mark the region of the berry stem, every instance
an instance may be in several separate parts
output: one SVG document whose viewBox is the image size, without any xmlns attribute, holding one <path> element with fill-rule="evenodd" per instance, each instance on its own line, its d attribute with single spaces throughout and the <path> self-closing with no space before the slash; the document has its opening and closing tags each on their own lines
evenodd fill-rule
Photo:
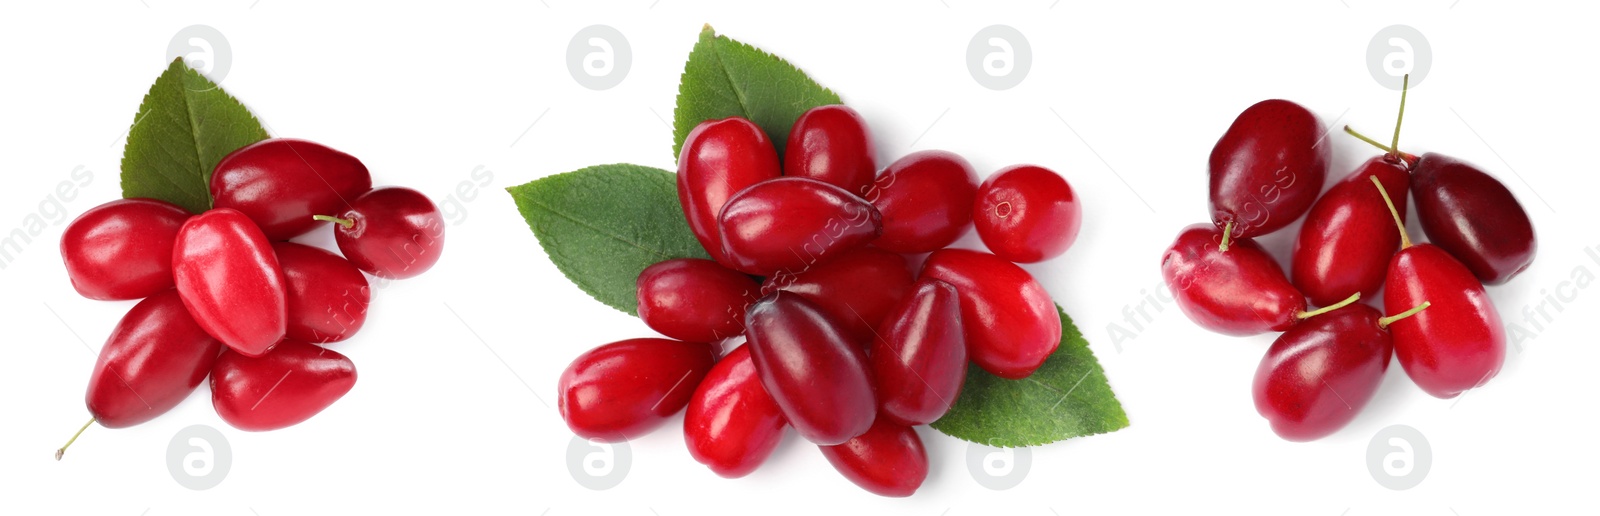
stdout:
<svg viewBox="0 0 1600 516">
<path fill-rule="evenodd" d="M 1220 246 L 1220 251 L 1227 252 L 1230 246 L 1231 231 L 1235 222 L 1230 221 L 1225 224 L 1223 237 Z"/>
<path fill-rule="evenodd" d="M 1302 312 L 1296 316 L 1300 319 L 1305 319 L 1336 310 L 1354 303 L 1360 299 L 1360 293 L 1358 292 L 1351 296 L 1337 303 L 1312 311 Z"/>
<path fill-rule="evenodd" d="M 1431 306 L 1431 302 L 1425 300 L 1423 303 L 1404 312 L 1391 316 L 1379 318 L 1378 324 L 1380 328 L 1386 328 L 1393 323 L 1399 320 L 1407 318 L 1416 314 Z"/>
<path fill-rule="evenodd" d="M 1398 140 L 1403 119 L 1408 88 L 1409 86 L 1409 74 L 1406 74 L 1403 78 L 1402 96 L 1401 100 L 1395 128 L 1391 144 L 1391 155 L 1399 157 L 1400 153 L 1398 145 Z"/>
<path fill-rule="evenodd" d="M 1412 245 L 1402 220 L 1395 206 L 1383 185 L 1375 175 L 1368 177 L 1371 181 L 1378 189 L 1391 215 L 1395 222 L 1401 237 L 1401 249 L 1406 249 Z"/>
<path fill-rule="evenodd" d="M 1377 141 L 1358 132 L 1347 125 L 1344 128 L 1345 132 L 1355 137 L 1360 140 L 1372 145 L 1390 155 L 1397 155 L 1409 165 L 1413 165 L 1419 158 L 1415 155 L 1394 150 L 1392 147 Z"/>
<path fill-rule="evenodd" d="M 68 447 L 70 447 L 86 429 L 96 421 L 96 418 L 92 418 L 87 422 L 61 447 L 55 452 L 55 460 L 60 461 Z"/>
<path fill-rule="evenodd" d="M 344 219 L 332 216 L 324 215 L 313 215 L 313 219 L 321 221 L 332 222 L 348 229 L 352 227 L 355 221 L 348 219 Z"/>
</svg>

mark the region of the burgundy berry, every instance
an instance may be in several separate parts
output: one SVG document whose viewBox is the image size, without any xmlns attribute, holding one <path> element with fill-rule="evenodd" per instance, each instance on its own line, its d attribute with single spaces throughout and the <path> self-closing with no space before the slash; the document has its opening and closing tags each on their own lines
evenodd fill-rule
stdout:
<svg viewBox="0 0 1600 516">
<path fill-rule="evenodd" d="M 715 358 L 712 346 L 704 343 L 689 343 L 657 338 L 641 338 L 620 341 L 600 346 L 576 358 L 561 375 L 558 388 L 558 410 L 570 429 L 582 438 L 612 442 L 625 441 L 642 435 L 657 427 L 687 405 L 700 382 L 712 368 Z"/>
<path fill-rule="evenodd" d="M 353 156 L 314 142 L 284 138 L 276 138 L 257 142 L 234 151 L 220 161 L 210 177 L 209 187 L 214 207 L 236 209 L 257 223 L 270 240 L 281 241 L 306 233 L 321 223 L 312 216 L 339 212 L 373 187 L 367 167 Z"/>
<path fill-rule="evenodd" d="M 865 433 L 839 445 L 819 447 L 823 454 L 834 467 L 850 481 L 872 493 L 888 497 L 906 497 L 912 495 L 926 479 L 929 469 L 927 453 L 915 429 L 886 420 L 879 420 Z"/>
<path fill-rule="evenodd" d="M 875 148 L 865 122 L 856 111 L 843 105 L 825 105 L 809 109 L 796 120 L 789 135 L 785 151 L 783 172 L 785 176 L 810 178 L 832 184 L 858 196 L 863 195 L 873 182 L 877 170 L 874 160 Z"/>
<path fill-rule="evenodd" d="M 62 233 L 60 251 L 68 276 L 74 288 L 84 297 L 101 300 L 119 300 L 140 299 L 173 287 L 172 250 L 178 231 L 191 214 L 180 207 L 160 200 L 136 198 L 115 200 L 90 209 L 71 222 Z"/>
<path fill-rule="evenodd" d="M 1278 337 L 1258 365 L 1252 389 L 1255 407 L 1260 415 L 1268 420 L 1277 435 L 1289 441 L 1310 441 L 1330 435 L 1353 420 L 1370 401 L 1381 383 L 1393 350 L 1393 339 L 1384 328 L 1396 319 L 1411 315 L 1406 313 L 1396 318 L 1383 318 L 1377 310 L 1363 304 L 1353 304 L 1313 318 L 1290 329 Z"/>
<path fill-rule="evenodd" d="M 812 266 L 796 274 L 782 273 L 769 277 L 762 286 L 762 295 L 779 289 L 798 294 L 815 304 L 832 318 L 845 331 L 852 341 L 864 347 L 873 340 L 874 329 L 909 292 L 913 281 L 913 273 L 905 258 L 898 254 L 870 247 L 864 247 L 845 252 L 832 259 Z"/>
<path fill-rule="evenodd" d="M 724 256 L 717 217 L 729 199 L 746 188 L 781 175 L 780 162 L 772 143 L 760 127 L 740 116 L 701 122 L 685 137 L 678 160 L 677 194 L 691 230 L 711 257 L 725 266 L 732 267 L 736 265 Z"/>
<path fill-rule="evenodd" d="M 1162 274 L 1181 310 L 1195 323 L 1209 330 L 1226 335 L 1245 336 L 1289 329 L 1299 321 L 1357 301 L 1359 293 L 1316 311 L 1307 311 L 1306 299 L 1289 281 L 1276 261 L 1250 239 L 1229 239 L 1224 232 L 1209 224 L 1195 224 L 1184 229 L 1162 257 Z"/>
<path fill-rule="evenodd" d="M 958 155 L 947 151 L 930 150 L 911 153 L 892 163 L 863 196 L 879 210 L 882 216 L 883 232 L 873 245 L 893 252 L 911 254 L 931 252 L 949 246 L 966 233 L 973 219 L 972 212 L 979 182 L 973 167 Z"/>
<path fill-rule="evenodd" d="M 1427 153 L 1418 160 L 1412 172 L 1413 190 L 1418 217 L 1429 240 L 1458 259 L 1487 285 L 1503 284 L 1530 266 L 1537 250 L 1536 236 L 1527 212 L 1504 184 L 1471 164 L 1441 154 Z"/>
<path fill-rule="evenodd" d="M 880 417 L 908 426 L 931 424 L 948 412 L 957 400 L 966 376 L 968 359 L 960 309 L 960 298 L 955 288 L 940 280 L 919 281 L 911 294 L 884 320 L 870 350 L 869 357 L 881 409 Z"/>
<path fill-rule="evenodd" d="M 1220 228 L 1231 228 L 1231 237 L 1241 239 L 1265 235 L 1287 226 L 1306 212 L 1322 191 L 1330 158 L 1330 146 L 1324 140 L 1325 132 L 1317 117 L 1304 107 L 1289 101 L 1273 99 L 1260 102 L 1244 110 L 1214 146 L 1209 160 L 1210 204 L 1214 224 Z"/>
<path fill-rule="evenodd" d="M 1300 230 L 1293 249 L 1290 271 L 1293 285 L 1301 291 L 1312 305 L 1323 306 L 1333 304 L 1355 292 L 1370 299 L 1382 285 L 1389 260 L 1399 248 L 1400 239 L 1393 229 L 1388 209 L 1370 181 L 1376 177 L 1393 196 L 1403 217 L 1405 210 L 1405 196 L 1409 186 L 1410 176 L 1402 161 L 1393 156 L 1379 156 L 1371 159 L 1335 185 L 1314 204 Z"/>
<path fill-rule="evenodd" d="M 838 187 L 812 179 L 785 177 L 759 183 L 741 192 L 728 201 L 718 218 L 723 253 L 735 269 L 751 274 L 769 276 L 781 272 L 797 273 L 812 265 L 854 248 L 865 246 L 881 233 L 881 216 L 872 205 Z"/>
<path fill-rule="evenodd" d="M 759 285 L 750 277 L 722 266 L 711 260 L 683 258 L 664 261 L 650 266 L 641 273 L 637 281 L 638 316 L 652 329 L 674 339 L 698 342 L 713 342 L 742 334 L 746 307 L 757 297 Z"/>
<path fill-rule="evenodd" d="M 807 440 L 820 445 L 840 444 L 867 431 L 876 417 L 877 405 L 865 355 L 861 347 L 850 341 L 838 325 L 814 304 L 795 294 L 779 291 L 763 297 L 748 310 L 747 317 L 747 336 L 755 367 L 767 392 L 772 396 L 788 421 Z"/>
<path fill-rule="evenodd" d="M 338 255 L 319 248 L 288 242 L 280 242 L 272 245 L 285 279 L 287 319 L 286 334 L 288 338 L 317 344 L 346 340 L 364 325 L 371 294 L 366 276 L 348 261 Z"/>
<path fill-rule="evenodd" d="M 410 278 L 425 272 L 439 260 L 443 249 L 445 228 L 441 212 L 424 194 L 412 189 L 400 187 L 385 187 L 372 190 L 352 201 L 347 209 L 336 217 L 317 215 L 318 219 L 337 223 L 335 238 L 338 246 L 346 258 L 360 269 L 375 276 L 392 279 Z"/>
<path fill-rule="evenodd" d="M 326 409 L 350 391 L 358 378 L 353 361 L 340 353 L 298 340 L 286 339 L 267 354 L 259 357 L 250 357 L 231 351 L 224 351 L 217 359 L 210 374 L 213 406 L 221 418 L 235 428 L 247 431 L 266 431 L 280 429 L 303 422 Z"/>
<path fill-rule="evenodd" d="M 997 256 L 1018 263 L 1033 263 L 1061 255 L 1073 244 L 1080 230 L 1082 215 L 1081 203 L 1065 179 L 1051 170 L 1041 167 L 1024 165 L 1002 169 L 986 180 L 978 189 L 972 213 L 977 232 L 987 248 Z"/>
</svg>

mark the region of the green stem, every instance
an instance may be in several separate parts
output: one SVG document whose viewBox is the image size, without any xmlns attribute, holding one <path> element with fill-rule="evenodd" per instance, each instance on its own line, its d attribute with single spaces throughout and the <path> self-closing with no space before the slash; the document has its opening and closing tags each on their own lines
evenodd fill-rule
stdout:
<svg viewBox="0 0 1600 516">
<path fill-rule="evenodd" d="M 1225 252 L 1229 250 L 1231 235 L 1231 230 L 1234 226 L 1234 222 L 1230 221 L 1225 224 L 1224 233 L 1220 246 L 1220 251 Z"/>
<path fill-rule="evenodd" d="M 1399 111 L 1391 145 L 1391 154 L 1399 157 L 1400 152 L 1398 146 L 1398 141 L 1404 113 L 1407 94 L 1409 83 L 1409 74 L 1406 74 L 1403 78 L 1402 98 L 1400 104 Z"/>
<path fill-rule="evenodd" d="M 1389 210 L 1390 213 L 1397 226 L 1402 240 L 1401 245 L 1401 249 L 1409 248 L 1412 245 L 1403 222 L 1395 206 L 1383 185 L 1375 175 L 1369 177 L 1372 183 L 1376 186 Z"/>
<path fill-rule="evenodd" d="M 1300 319 L 1304 319 L 1312 317 L 1336 310 L 1354 303 L 1360 299 L 1360 293 L 1358 292 L 1340 302 L 1312 311 L 1302 312 L 1296 316 Z"/>
<path fill-rule="evenodd" d="M 69 441 L 57 450 L 55 454 L 56 461 L 60 461 L 68 447 L 70 447 L 86 429 L 96 421 L 96 419 L 92 418 L 87 422 L 73 435 Z"/>
<path fill-rule="evenodd" d="M 1393 148 L 1364 135 L 1354 130 L 1347 124 L 1344 128 L 1345 132 L 1385 152 L 1385 154 L 1398 156 L 1409 165 L 1414 165 L 1419 158 L 1415 155 L 1397 151 Z"/>
<path fill-rule="evenodd" d="M 1425 300 L 1422 304 L 1396 315 L 1380 318 L 1378 322 L 1380 328 L 1386 328 L 1393 323 L 1397 321 L 1414 315 L 1431 306 L 1431 302 Z"/>
<path fill-rule="evenodd" d="M 332 216 L 322 215 L 313 215 L 313 219 L 320 221 L 332 222 L 338 224 L 347 229 L 351 228 L 355 221 L 348 219 L 344 219 Z"/>
</svg>

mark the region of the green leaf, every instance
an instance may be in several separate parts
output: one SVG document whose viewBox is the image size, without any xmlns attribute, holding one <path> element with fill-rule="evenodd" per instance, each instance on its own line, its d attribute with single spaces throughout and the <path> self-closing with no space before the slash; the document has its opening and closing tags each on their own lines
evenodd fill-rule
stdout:
<svg viewBox="0 0 1600 516">
<path fill-rule="evenodd" d="M 746 44 L 719 35 L 707 24 L 690 54 L 681 78 L 674 118 L 674 160 L 679 155 L 683 142 L 691 130 L 703 121 L 736 116 L 747 118 L 765 130 L 781 157 L 793 123 L 806 111 L 817 106 L 842 103 L 838 95 L 818 84 L 800 70 L 782 59 Z"/>
<path fill-rule="evenodd" d="M 638 275 L 648 266 L 668 259 L 708 257 L 688 226 L 676 193 L 675 174 L 664 170 L 629 164 L 595 166 L 547 177 L 507 189 L 544 250 L 560 271 L 582 290 L 603 303 L 631 315 L 637 312 L 636 283 Z"/>
<path fill-rule="evenodd" d="M 121 167 L 121 182 L 124 198 L 144 197 L 169 201 L 195 213 L 210 209 L 209 179 L 217 163 L 229 153 L 241 147 L 268 138 L 268 134 L 249 110 L 211 81 L 177 58 L 156 81 L 143 100 L 128 135 Z"/>
<path fill-rule="evenodd" d="M 1128 419 L 1110 387 L 1102 369 L 1080 332 L 1061 308 L 1057 306 L 1063 326 L 1062 339 L 1057 351 L 1030 377 L 1019 380 L 1001 379 L 975 366 L 969 367 L 965 385 L 955 405 L 950 412 L 930 426 L 944 433 L 968 441 L 999 447 L 1033 446 L 1076 437 L 1111 432 L 1128 426 Z"/>
</svg>

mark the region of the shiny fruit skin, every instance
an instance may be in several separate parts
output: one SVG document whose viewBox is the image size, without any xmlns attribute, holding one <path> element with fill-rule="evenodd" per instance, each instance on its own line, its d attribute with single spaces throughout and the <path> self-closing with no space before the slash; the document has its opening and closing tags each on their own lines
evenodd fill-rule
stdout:
<svg viewBox="0 0 1600 516">
<path fill-rule="evenodd" d="M 364 323 L 372 292 L 365 275 L 351 263 L 336 254 L 319 248 L 288 242 L 272 244 L 286 284 L 286 337 L 315 344 L 346 340 L 360 329 Z"/>
<path fill-rule="evenodd" d="M 879 249 L 864 247 L 848 251 L 832 259 L 812 266 L 797 274 L 781 273 L 768 278 L 762 286 L 761 294 L 767 294 L 779 289 L 798 294 L 817 305 L 856 343 L 864 348 L 873 340 L 875 328 L 909 292 L 914 279 L 912 270 L 903 256 Z"/>
<path fill-rule="evenodd" d="M 1289 441 L 1310 441 L 1330 435 L 1352 421 L 1373 397 L 1381 383 L 1393 350 L 1391 334 L 1379 326 L 1380 313 L 1367 305 L 1356 303 L 1312 318 L 1291 328 L 1278 337 L 1261 361 L 1256 372 L 1252 390 L 1256 409 L 1268 421 L 1276 434 Z"/>
<path fill-rule="evenodd" d="M 1390 258 L 1399 248 L 1401 241 L 1389 210 L 1380 193 L 1369 178 L 1376 176 L 1392 200 L 1402 220 L 1405 216 L 1410 177 L 1406 167 L 1393 158 L 1379 156 L 1369 160 L 1347 177 L 1334 185 L 1313 205 L 1300 229 L 1292 254 L 1290 272 L 1293 285 L 1303 293 L 1312 306 L 1325 306 L 1337 303 L 1357 291 L 1364 299 L 1371 298 L 1383 284 Z"/>
<path fill-rule="evenodd" d="M 785 150 L 783 175 L 793 177 L 803 177 L 822 181 L 839 187 L 855 195 L 863 195 L 872 184 L 877 171 L 874 159 L 875 150 L 871 136 L 862 117 L 850 107 L 835 104 L 811 108 L 797 119 L 790 132 Z"/>
<path fill-rule="evenodd" d="M 1305 298 L 1289 281 L 1276 261 L 1250 239 L 1234 239 L 1227 251 L 1220 250 L 1222 232 L 1210 224 L 1195 224 L 1184 229 L 1163 256 L 1162 269 L 1164 279 L 1182 311 L 1195 323 L 1211 331 L 1231 336 L 1248 336 L 1274 331 L 1285 331 L 1294 325 L 1306 307 Z"/>
<path fill-rule="evenodd" d="M 182 227 L 177 236 L 172 256 L 175 284 L 184 304 L 200 326 L 231 349 L 248 356 L 262 356 L 285 336 L 287 323 L 287 302 L 286 283 L 271 244 L 251 220 L 240 212 L 225 208 L 218 208 L 190 218 Z"/>
<path fill-rule="evenodd" d="M 975 170 L 966 160 L 954 153 L 936 150 L 926 150 L 909 154 L 890 164 L 863 196 L 877 208 L 882 216 L 883 232 L 873 245 L 882 249 L 905 254 L 927 253 L 949 246 L 966 233 L 972 220 L 972 212 L 979 182 Z"/>
<path fill-rule="evenodd" d="M 1397 321 L 1390 326 L 1398 361 L 1414 382 L 1430 395 L 1447 399 L 1485 383 L 1499 372 L 1504 360 L 1506 339 L 1504 327 L 1494 306 L 1479 280 L 1463 265 L 1440 247 L 1427 243 L 1414 245 L 1395 254 L 1389 269 L 1384 297 L 1385 312 L 1398 313 L 1428 301 L 1430 307 L 1408 318 Z"/>
<path fill-rule="evenodd" d="M 881 233 L 881 215 L 870 203 L 835 186 L 811 179 L 785 177 L 760 183 L 739 193 L 728 201 L 718 219 L 724 255 L 736 270 L 760 276 L 771 276 L 781 272 L 796 273 L 846 251 L 866 245 Z"/>
<path fill-rule="evenodd" d="M 741 117 L 704 121 L 695 127 L 684 140 L 678 160 L 677 193 L 691 231 L 714 260 L 730 268 L 735 265 L 724 256 L 718 218 L 724 205 L 736 194 L 758 183 L 781 176 L 780 161 L 771 141 L 760 127 Z"/>
<path fill-rule="evenodd" d="M 750 474 L 771 455 L 781 441 L 787 424 L 778 405 L 765 390 L 753 364 L 749 346 L 740 346 L 721 359 L 703 379 L 687 406 L 684 421 L 684 433 L 689 452 L 693 458 L 724 478 L 738 478 Z"/>
<path fill-rule="evenodd" d="M 652 329 L 670 338 L 695 342 L 713 342 L 739 335 L 743 330 L 745 310 L 755 299 L 760 288 L 756 281 L 743 274 L 724 267 L 712 260 L 684 258 L 664 261 L 647 267 L 637 279 L 638 316 Z"/>
<path fill-rule="evenodd" d="M 968 360 L 960 310 L 960 298 L 955 288 L 941 281 L 925 280 L 917 283 L 912 293 L 884 320 L 870 349 L 869 358 L 880 406 L 880 417 L 908 427 L 932 423 L 947 413 L 957 400 L 965 380 Z"/>
<path fill-rule="evenodd" d="M 1504 184 L 1470 164 L 1444 155 L 1426 152 L 1420 159 L 1412 171 L 1413 191 L 1419 220 L 1430 241 L 1458 259 L 1485 284 L 1496 285 L 1504 283 L 1527 268 L 1534 260 L 1537 248 L 1536 236 L 1527 212 Z"/>
<path fill-rule="evenodd" d="M 441 257 L 445 239 L 445 225 L 441 212 L 427 196 L 415 190 L 401 187 L 385 187 L 372 190 L 352 201 L 348 209 L 337 217 L 353 222 L 351 226 L 335 225 L 335 240 L 344 257 L 361 270 L 382 278 L 403 279 L 419 275 L 431 268 Z"/>
<path fill-rule="evenodd" d="M 266 431 L 280 429 L 300 423 L 319 413 L 350 391 L 358 378 L 353 362 L 342 354 L 311 344 L 291 339 L 285 340 L 264 356 L 248 357 L 230 350 L 219 355 L 211 373 L 211 387 L 214 408 L 222 419 L 237 429 L 248 431 Z"/>
<path fill-rule="evenodd" d="M 1209 162 L 1210 206 L 1216 227 L 1222 228 L 1230 221 L 1234 223 L 1232 237 L 1250 238 L 1271 233 L 1288 225 L 1305 213 L 1321 193 L 1327 173 L 1331 146 L 1324 142 L 1325 130 L 1315 115 L 1303 107 L 1290 101 L 1274 99 L 1256 103 L 1241 113 L 1213 148 Z"/>
<path fill-rule="evenodd" d="M 753 361 L 763 386 L 780 408 L 786 419 L 804 439 L 820 445 L 840 444 L 867 431 L 876 417 L 877 404 L 864 351 L 859 345 L 850 341 L 840 328 L 817 306 L 797 295 L 780 291 L 765 296 L 752 305 L 747 314 L 746 330 Z"/>
<path fill-rule="evenodd" d="M 314 142 L 285 138 L 275 138 L 257 142 L 234 151 L 220 161 L 210 178 L 209 188 L 215 208 L 231 208 L 243 213 L 258 224 L 269 240 L 282 241 L 307 232 L 324 223 L 311 217 L 336 212 L 348 206 L 349 202 L 370 190 L 373 185 L 368 170 L 360 160 L 348 154 Z"/>
<path fill-rule="evenodd" d="M 135 305 L 120 321 L 100 351 L 86 394 L 86 406 L 98 423 L 108 428 L 119 428 L 135 425 L 157 417 L 177 405 L 205 379 L 223 345 L 194 322 L 175 290 L 168 289 L 153 295 Z"/>
<path fill-rule="evenodd" d="M 886 420 L 879 420 L 865 433 L 839 445 L 821 446 L 820 450 L 830 463 L 850 481 L 872 493 L 888 497 L 906 497 L 912 495 L 926 479 L 929 467 L 926 451 L 915 429 Z"/>
<path fill-rule="evenodd" d="M 563 372 L 558 385 L 558 409 L 569 428 L 579 437 L 608 442 L 625 441 L 647 433 L 687 405 L 700 382 L 712 368 L 715 358 L 712 346 L 704 343 L 690 343 L 658 338 L 639 338 L 615 342 L 598 347 L 577 357 Z"/>
<path fill-rule="evenodd" d="M 1025 270 L 1013 263 L 988 253 L 961 249 L 944 249 L 930 254 L 923 266 L 919 280 L 937 279 L 954 287 L 960 296 L 960 314 L 968 355 L 974 363 L 996 376 L 1009 379 L 1020 379 L 1031 375 L 1059 346 L 1062 330 L 1060 316 L 1048 292 Z"/>
<path fill-rule="evenodd" d="M 973 222 L 978 234 L 987 248 L 997 256 L 1018 263 L 1034 263 L 1061 255 L 1073 244 L 1080 230 L 1082 219 L 1081 202 L 1065 179 L 1051 170 L 1039 166 L 1022 165 L 1002 169 L 984 181 L 977 191 L 975 204 L 972 210 Z"/>
<path fill-rule="evenodd" d="M 72 221 L 63 231 L 60 243 L 60 251 L 68 276 L 74 288 L 84 297 L 100 300 L 126 300 L 143 298 L 173 287 L 172 250 L 178 231 L 191 214 L 182 208 L 160 200 L 138 198 L 115 200 L 90 209 Z"/>
</svg>

